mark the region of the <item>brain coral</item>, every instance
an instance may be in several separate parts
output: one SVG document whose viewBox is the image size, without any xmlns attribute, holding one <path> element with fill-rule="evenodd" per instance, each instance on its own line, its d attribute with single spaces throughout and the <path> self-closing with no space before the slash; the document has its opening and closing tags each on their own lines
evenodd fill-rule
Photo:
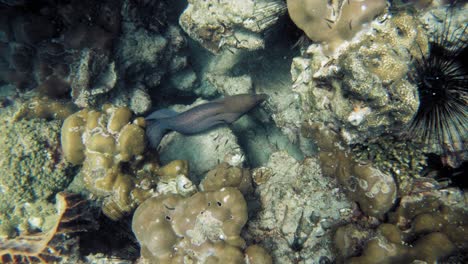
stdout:
<svg viewBox="0 0 468 264">
<path fill-rule="evenodd" d="M 82 173 L 85 184 L 90 191 L 96 195 L 104 198 L 103 212 L 112 219 L 118 218 L 124 213 L 130 211 L 150 194 L 150 186 L 139 183 L 148 179 L 138 179 L 122 169 L 124 162 L 142 160 L 142 156 L 145 146 L 144 127 L 144 121 L 138 118 L 131 122 L 132 114 L 128 108 L 105 105 L 102 112 L 85 109 L 70 116 L 63 122 L 61 139 L 64 156 L 68 161 L 76 165 L 83 164 Z"/>
<path fill-rule="evenodd" d="M 243 263 L 244 255 L 240 249 L 246 244 L 240 236 L 240 232 L 247 220 L 247 205 L 240 191 L 235 188 L 227 187 L 218 191 L 208 192 L 199 192 L 188 198 L 173 194 L 154 197 L 147 199 L 135 212 L 132 224 L 132 229 L 141 245 L 141 253 L 144 259 L 154 263 L 187 263 L 183 260 L 190 260 L 194 263 Z"/>
</svg>

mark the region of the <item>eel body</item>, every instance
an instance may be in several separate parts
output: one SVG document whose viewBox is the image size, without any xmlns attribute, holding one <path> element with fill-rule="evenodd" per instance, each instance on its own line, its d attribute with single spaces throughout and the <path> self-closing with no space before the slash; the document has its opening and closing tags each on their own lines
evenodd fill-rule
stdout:
<svg viewBox="0 0 468 264">
<path fill-rule="evenodd" d="M 199 105 L 192 108 L 184 112 L 179 113 L 170 109 L 162 109 L 154 112 L 145 118 L 147 122 L 147 126 L 146 133 L 151 147 L 156 148 L 159 144 L 165 134 L 170 131 L 176 131 L 185 135 L 190 135 L 199 133 L 210 129 L 219 125 L 232 123 L 267 98 L 266 94 L 238 94 L 240 95 L 228 96 L 221 99 Z"/>
</svg>

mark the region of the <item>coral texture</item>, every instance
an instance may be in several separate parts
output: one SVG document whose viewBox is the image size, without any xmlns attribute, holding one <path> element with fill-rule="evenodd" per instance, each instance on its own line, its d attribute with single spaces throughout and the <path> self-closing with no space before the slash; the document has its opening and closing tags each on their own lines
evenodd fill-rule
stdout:
<svg viewBox="0 0 468 264">
<path fill-rule="evenodd" d="M 276 152 L 271 155 L 269 162 L 264 166 L 253 170 L 254 181 L 258 186 L 255 191 L 260 200 L 261 207 L 256 216 L 247 223 L 247 232 L 246 240 L 255 241 L 270 250 L 275 263 L 318 263 L 322 257 L 333 259 L 335 254 L 330 240 L 332 233 L 333 227 L 343 221 L 347 221 L 351 216 L 352 206 L 331 178 L 323 177 L 318 160 L 314 158 L 307 158 L 299 163 L 285 152 Z"/>
<path fill-rule="evenodd" d="M 86 106 L 93 101 L 92 95 L 84 98 L 84 94 L 89 95 L 102 93 L 102 83 L 108 86 L 103 91 L 111 89 L 113 85 L 113 81 L 107 81 L 107 72 L 112 66 L 110 59 L 113 43 L 120 31 L 120 1 L 103 1 L 97 4 L 92 1 L 70 1 L 53 4 L 45 1 L 33 6 L 27 3 L 16 6 L 2 7 L 1 13 L 2 21 L 0 44 L 0 81 L 15 85 L 19 91 L 34 89 L 41 94 L 52 97 L 63 97 L 70 95 L 79 105 Z"/>
<path fill-rule="evenodd" d="M 127 107 L 114 107 L 110 105 L 105 105 L 102 112 L 84 109 L 68 117 L 64 122 L 62 128 L 61 143 L 66 160 L 76 165 L 83 164 L 81 172 L 86 186 L 91 192 L 104 199 L 103 212 L 111 218 L 117 219 L 124 213 L 128 212 L 150 195 L 152 185 L 138 184 L 150 176 L 138 178 L 122 169 L 122 162 L 134 162 L 142 159 L 142 155 L 145 148 L 144 123 L 139 118 L 132 120 L 132 113 Z M 145 180 L 151 182 L 151 178 Z"/>
<path fill-rule="evenodd" d="M 288 12 L 291 18 L 298 27 L 302 29 L 309 38 L 317 42 L 323 42 L 329 45 L 332 50 L 339 45 L 345 40 L 351 39 L 362 28 L 363 24 L 367 23 L 371 21 L 385 10 L 387 4 L 385 0 L 336 0 L 332 1 L 310 0 L 287 0 L 287 4 Z"/>
<path fill-rule="evenodd" d="M 423 261 L 429 263 L 434 263 L 458 252 L 462 254 L 468 247 L 467 235 L 468 231 L 467 221 L 466 200 L 461 195 L 457 195 L 460 191 L 448 189 L 441 191 L 434 191 L 403 196 L 400 204 L 394 212 L 389 213 L 389 221 L 379 225 L 375 232 L 371 231 L 363 232 L 356 226 L 351 224 L 338 228 L 335 235 L 336 245 L 346 263 L 413 263 L 413 261 Z M 366 241 L 365 246 L 360 256 L 356 256 L 360 250 L 360 246 Z"/>
<path fill-rule="evenodd" d="M 241 248 L 245 245 L 245 241 L 240 237 L 240 232 L 247 220 L 247 205 L 242 195 L 237 189 L 228 187 L 212 192 L 199 192 L 188 198 L 173 194 L 153 197 L 141 204 L 135 212 L 132 223 L 132 229 L 141 245 L 141 253 L 143 258 L 152 263 L 160 263 L 177 262 L 188 260 L 198 263 L 218 263 L 222 262 L 229 263 L 242 263 L 244 258 Z"/>
<path fill-rule="evenodd" d="M 376 168 L 370 163 L 359 163 L 354 160 L 354 156 L 345 148 L 340 145 L 339 136 L 332 131 L 321 125 L 310 125 L 310 127 L 304 127 L 305 133 L 311 133 L 313 139 L 314 137 L 320 149 L 319 158 L 324 174 L 336 178 L 351 200 L 356 201 L 364 212 L 368 215 L 380 218 L 383 218 L 384 214 L 394 205 L 397 193 L 397 187 L 394 180 L 391 175 L 385 173 Z"/>
<path fill-rule="evenodd" d="M 413 58 L 421 58 L 421 52 L 427 51 L 428 43 L 420 22 L 413 17 L 405 13 L 399 13 L 382 22 L 372 24 L 373 30 L 362 35 L 338 53 L 331 57 L 326 57 L 319 45 L 314 44 L 308 47 L 306 54 L 312 59 L 300 57 L 294 58 L 292 68 L 293 89 L 301 95 L 303 111 L 310 114 L 305 118 L 313 121 L 332 123 L 341 134 L 348 144 L 361 143 L 408 124 L 417 110 L 419 102 L 416 92 L 417 88 L 407 78 L 410 63 Z"/>
</svg>

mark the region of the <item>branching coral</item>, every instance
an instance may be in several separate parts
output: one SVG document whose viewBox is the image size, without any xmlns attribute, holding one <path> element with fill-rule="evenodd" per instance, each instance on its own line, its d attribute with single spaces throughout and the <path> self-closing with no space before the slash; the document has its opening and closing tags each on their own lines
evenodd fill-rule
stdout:
<svg viewBox="0 0 468 264">
<path fill-rule="evenodd" d="M 57 195 L 57 203 L 58 217 L 54 226 L 49 230 L 43 233 L 28 235 L 23 235 L 13 239 L 2 241 L 0 239 L 0 262 L 5 263 L 57 263 L 55 262 L 66 260 L 77 247 L 75 246 L 76 240 L 67 236 L 71 233 L 85 231 L 92 227 L 95 223 L 91 219 L 87 213 L 86 202 L 80 196 L 75 194 L 62 192 Z"/>
</svg>

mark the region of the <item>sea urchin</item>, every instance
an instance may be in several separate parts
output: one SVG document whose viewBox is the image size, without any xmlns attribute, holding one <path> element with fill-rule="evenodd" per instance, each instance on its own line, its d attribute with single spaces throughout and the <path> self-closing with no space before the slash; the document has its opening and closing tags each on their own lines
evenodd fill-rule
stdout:
<svg viewBox="0 0 468 264">
<path fill-rule="evenodd" d="M 422 58 L 417 60 L 415 64 L 415 71 L 413 77 L 418 89 L 420 103 L 418 109 L 409 126 L 409 134 L 413 137 L 419 138 L 430 146 L 435 151 L 445 155 L 462 155 L 466 151 L 468 124 L 468 110 L 467 106 L 468 98 L 468 75 L 467 40 L 466 36 L 467 26 L 451 28 L 451 16 L 447 16 L 441 30 L 431 39 L 429 52 L 426 56 L 421 50 Z"/>
</svg>

